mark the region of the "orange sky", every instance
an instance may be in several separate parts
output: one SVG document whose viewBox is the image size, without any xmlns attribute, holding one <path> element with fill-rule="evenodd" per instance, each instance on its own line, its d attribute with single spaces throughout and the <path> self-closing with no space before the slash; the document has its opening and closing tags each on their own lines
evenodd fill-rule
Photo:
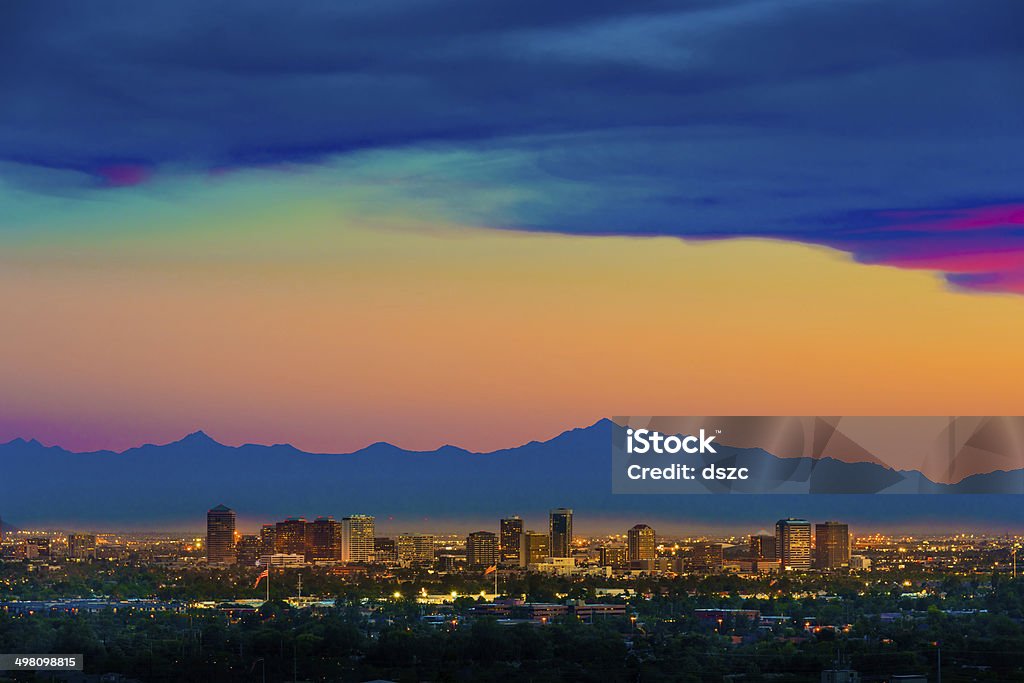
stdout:
<svg viewBox="0 0 1024 683">
<path fill-rule="evenodd" d="M 1019 414 L 1024 365 L 1024 297 L 951 292 L 934 273 L 855 264 L 844 254 L 792 244 L 750 240 L 694 244 L 670 238 L 646 239 L 566 237 L 465 228 L 425 219 L 349 221 L 319 206 L 284 206 L 226 221 L 215 211 L 197 211 L 174 237 L 129 228 L 137 213 L 118 217 L 102 240 L 19 243 L 0 254 L 0 316 L 8 333 L 0 336 L 0 440 L 22 435 L 75 448 L 114 447 L 172 440 L 201 427 L 222 442 L 290 442 L 306 450 L 344 452 L 381 439 L 423 450 L 447 442 L 474 449 L 492 449 L 541 438 L 615 414 Z"/>
</svg>

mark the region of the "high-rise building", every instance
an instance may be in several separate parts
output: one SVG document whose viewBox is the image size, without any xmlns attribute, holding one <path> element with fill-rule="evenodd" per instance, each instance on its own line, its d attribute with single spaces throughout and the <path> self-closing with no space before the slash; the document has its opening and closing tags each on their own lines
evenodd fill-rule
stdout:
<svg viewBox="0 0 1024 683">
<path fill-rule="evenodd" d="M 218 505 L 208 511 L 207 522 L 206 556 L 209 564 L 226 565 L 234 564 L 236 560 L 235 551 L 235 533 L 236 517 L 235 512 L 223 505 Z"/>
<path fill-rule="evenodd" d="M 811 568 L 811 524 L 807 520 L 790 518 L 779 520 L 776 525 L 776 548 L 777 556 L 781 563 L 781 570 L 805 570 Z"/>
<path fill-rule="evenodd" d="M 261 549 L 260 554 L 269 556 L 275 554 L 275 540 L 276 528 L 274 524 L 263 524 L 260 533 Z"/>
<path fill-rule="evenodd" d="M 300 517 L 296 518 L 292 517 L 277 523 L 275 527 L 274 538 L 274 554 L 300 555 L 305 556 L 306 542 L 306 520 Z"/>
<path fill-rule="evenodd" d="M 369 562 L 374 560 L 375 520 L 374 516 L 360 515 L 354 515 L 343 518 L 342 547 L 342 560 L 346 562 Z"/>
<path fill-rule="evenodd" d="M 260 537 L 256 535 L 242 535 L 236 545 L 236 552 L 237 564 L 243 566 L 251 567 L 256 565 L 259 559 L 262 548 L 262 543 Z"/>
<path fill-rule="evenodd" d="M 530 565 L 544 562 L 550 555 L 550 549 L 549 545 L 550 537 L 548 534 L 527 530 L 521 535 L 520 550 L 521 548 L 520 566 L 525 567 Z"/>
<path fill-rule="evenodd" d="M 83 560 L 96 558 L 96 536 L 93 534 L 70 534 L 68 537 L 68 557 L 71 559 Z"/>
<path fill-rule="evenodd" d="M 480 565 L 490 567 L 497 563 L 497 537 L 493 532 L 477 531 L 469 534 L 466 543 L 466 559 L 467 565 L 472 566 Z"/>
<path fill-rule="evenodd" d="M 306 562 L 335 562 L 340 561 L 342 557 L 343 535 L 342 524 L 329 517 L 319 517 L 307 523 L 305 528 L 306 532 L 305 558 Z"/>
<path fill-rule="evenodd" d="M 419 562 L 433 562 L 435 558 L 434 536 L 430 535 L 414 534 L 400 534 L 397 539 L 397 549 L 400 561 Z"/>
<path fill-rule="evenodd" d="M 608 545 L 600 548 L 600 562 L 601 566 L 619 568 L 627 566 L 629 561 L 628 556 L 628 547 L 620 545 Z"/>
<path fill-rule="evenodd" d="M 750 554 L 753 559 L 777 559 L 776 540 L 776 536 L 765 534 L 750 535 Z"/>
<path fill-rule="evenodd" d="M 833 569 L 850 566 L 850 539 L 848 525 L 833 521 L 815 524 L 815 566 L 820 569 Z"/>
<path fill-rule="evenodd" d="M 712 573 L 720 572 L 724 564 L 724 552 L 723 545 L 718 543 L 698 543 L 690 550 L 689 566 L 694 571 Z"/>
<path fill-rule="evenodd" d="M 523 522 L 521 518 L 517 516 L 500 519 L 499 550 L 500 560 L 503 564 L 510 565 L 518 565 L 520 558 L 520 543 L 523 530 Z"/>
<path fill-rule="evenodd" d="M 397 563 L 399 559 L 397 544 L 394 539 L 387 537 L 374 537 L 374 558 L 376 562 L 383 563 Z"/>
<path fill-rule="evenodd" d="M 36 550 L 35 557 L 49 559 L 51 556 L 51 545 L 49 537 L 32 537 L 25 540 L 26 545 L 33 546 Z"/>
<path fill-rule="evenodd" d="M 645 524 L 638 524 L 627 531 L 628 559 L 630 561 L 653 560 L 656 555 L 656 546 L 655 533 L 654 529 Z"/>
<path fill-rule="evenodd" d="M 551 510 L 549 514 L 549 556 L 554 557 L 569 557 L 571 553 L 571 547 L 573 535 L 573 510 L 566 508 L 557 508 Z"/>
</svg>

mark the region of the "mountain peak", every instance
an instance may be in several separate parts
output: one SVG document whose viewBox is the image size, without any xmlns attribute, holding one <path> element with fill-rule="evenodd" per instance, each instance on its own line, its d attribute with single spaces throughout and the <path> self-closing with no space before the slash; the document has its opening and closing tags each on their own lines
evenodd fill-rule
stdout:
<svg viewBox="0 0 1024 683">
<path fill-rule="evenodd" d="M 187 435 L 181 439 L 172 443 L 182 445 L 198 446 L 205 445 L 212 445 L 221 446 L 221 444 L 200 429 Z"/>
<path fill-rule="evenodd" d="M 42 447 L 41 442 L 34 438 L 27 440 L 21 437 L 17 437 L 3 445 L 16 446 L 25 446 Z"/>
</svg>

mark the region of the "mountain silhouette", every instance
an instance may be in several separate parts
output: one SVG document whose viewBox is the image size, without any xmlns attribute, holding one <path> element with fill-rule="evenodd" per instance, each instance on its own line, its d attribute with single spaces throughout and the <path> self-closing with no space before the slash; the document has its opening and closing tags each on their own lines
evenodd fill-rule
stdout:
<svg viewBox="0 0 1024 683">
<path fill-rule="evenodd" d="M 432 451 L 409 451 L 387 443 L 376 443 L 348 454 L 313 454 L 285 445 L 224 446 L 200 430 L 167 445 L 146 445 L 120 452 L 102 451 L 79 453 L 21 438 L 0 446 L 0 515 L 25 523 L 51 523 L 65 527 L 195 529 L 205 524 L 205 511 L 222 500 L 249 524 L 295 516 L 373 514 L 380 525 L 407 528 L 456 528 L 510 514 L 537 515 L 526 526 L 546 530 L 548 508 L 576 507 L 580 520 L 660 520 L 678 526 L 704 526 L 738 520 L 757 520 L 756 529 L 792 514 L 926 517 L 933 515 L 995 520 L 1016 519 L 1017 502 L 997 501 L 1001 496 L 986 496 L 988 507 L 979 511 L 948 496 L 813 496 L 784 494 L 823 493 L 1018 493 L 1024 490 L 1024 471 L 980 474 L 953 485 L 935 484 L 917 472 L 899 472 L 871 463 L 848 463 L 833 459 L 781 458 L 758 449 L 733 449 L 720 445 L 716 460 L 759 473 L 757 482 L 731 487 L 734 492 L 769 492 L 780 495 L 712 498 L 708 496 L 615 494 L 611 493 L 611 446 L 614 423 L 606 419 L 588 427 L 569 430 L 549 440 L 480 454 L 447 445 Z M 914 500 L 897 506 L 895 498 Z"/>
</svg>

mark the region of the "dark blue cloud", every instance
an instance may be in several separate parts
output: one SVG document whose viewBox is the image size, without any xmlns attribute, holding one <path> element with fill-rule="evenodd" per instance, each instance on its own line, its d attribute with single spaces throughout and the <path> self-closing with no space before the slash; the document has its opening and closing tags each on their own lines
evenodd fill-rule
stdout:
<svg viewBox="0 0 1024 683">
<path fill-rule="evenodd" d="M 42 186 L 39 169 L 88 178 L 98 188 L 144 182 L 170 167 L 195 171 L 292 162 L 325 162 L 356 151 L 461 149 L 478 156 L 519 154 L 517 162 L 484 171 L 480 183 L 531 188 L 532 198 L 487 219 L 496 227 L 605 234 L 664 234 L 701 238 L 754 235 L 836 246 L 871 261 L 891 234 L 855 235 L 844 219 L 861 215 L 874 226 L 886 226 L 885 212 L 1020 202 L 1024 169 L 1024 4 L 1011 0 L 984 2 L 669 2 L 479 3 L 462 0 L 402 0 L 392 3 L 133 3 L 9 3 L 0 9 L 0 163 L 4 178 Z M 930 235 L 917 232 L 897 258 L 914 252 Z M 997 229 L 987 249 L 1017 248 Z M 955 283 L 971 283 L 985 274 L 958 274 Z"/>
</svg>

